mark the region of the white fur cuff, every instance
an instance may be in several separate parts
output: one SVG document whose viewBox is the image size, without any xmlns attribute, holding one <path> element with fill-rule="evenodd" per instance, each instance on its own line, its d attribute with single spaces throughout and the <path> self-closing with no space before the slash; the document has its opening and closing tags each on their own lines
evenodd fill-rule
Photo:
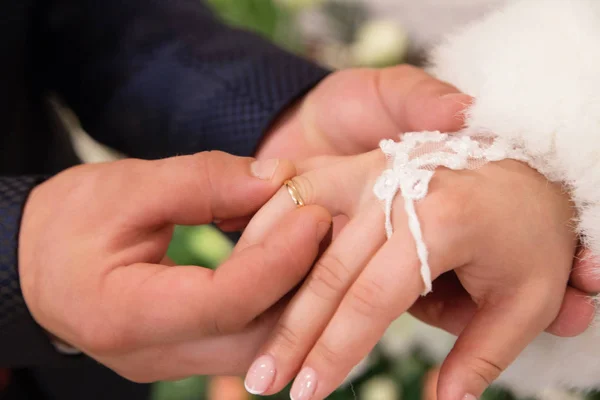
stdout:
<svg viewBox="0 0 600 400">
<path fill-rule="evenodd" d="M 527 152 L 535 161 L 533 166 L 553 181 L 563 182 L 570 191 L 579 213 L 578 229 L 585 243 L 595 255 L 600 255 L 600 0 L 520 0 L 511 2 L 509 6 L 492 14 L 450 37 L 433 52 L 431 73 L 477 99 L 467 112 L 467 133 L 476 134 L 489 133 L 503 138 Z"/>
</svg>

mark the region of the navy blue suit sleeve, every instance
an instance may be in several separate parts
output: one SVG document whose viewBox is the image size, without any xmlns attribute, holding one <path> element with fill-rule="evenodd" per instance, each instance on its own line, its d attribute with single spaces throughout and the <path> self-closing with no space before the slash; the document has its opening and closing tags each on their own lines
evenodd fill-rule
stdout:
<svg viewBox="0 0 600 400">
<path fill-rule="evenodd" d="M 131 156 L 146 158 L 157 158 L 206 150 L 221 150 L 240 155 L 251 155 L 256 149 L 261 137 L 280 111 L 311 88 L 326 75 L 327 71 L 305 60 L 283 51 L 255 34 L 223 26 L 199 0 L 53 0 L 43 34 L 46 39 L 49 89 L 58 92 L 80 118 L 84 129 L 98 140 Z"/>
<path fill-rule="evenodd" d="M 43 178 L 31 176 L 7 177 L 0 176 L 0 367 L 15 367 L 48 363 L 54 363 L 65 357 L 57 353 L 43 330 L 34 321 L 28 311 L 21 292 L 18 273 L 18 256 L 17 252 L 20 222 L 23 208 L 30 191 L 38 184 L 43 181 Z"/>
</svg>

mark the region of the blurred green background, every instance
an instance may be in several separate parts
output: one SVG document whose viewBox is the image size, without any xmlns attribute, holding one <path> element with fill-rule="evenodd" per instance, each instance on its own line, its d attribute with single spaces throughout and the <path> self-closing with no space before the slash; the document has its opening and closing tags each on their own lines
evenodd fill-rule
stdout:
<svg viewBox="0 0 600 400">
<path fill-rule="evenodd" d="M 368 12 L 358 1 L 290 0 L 206 0 L 221 18 L 229 24 L 255 31 L 288 50 L 301 54 L 331 68 L 338 68 L 361 65 L 379 67 L 403 62 L 407 44 L 401 27 L 395 27 L 380 21 L 371 21 Z M 425 375 L 433 364 L 420 349 L 413 349 L 402 357 L 390 357 L 377 347 L 372 355 L 370 364 L 352 379 L 352 385 L 342 388 L 329 399 L 392 400 L 418 400 L 422 398 L 422 386 Z M 176 229 L 169 256 L 179 264 L 191 264 L 214 268 L 227 257 L 232 248 L 231 242 L 211 226 L 180 227 Z M 209 378 L 197 377 L 175 382 L 161 382 L 154 385 L 153 400 L 233 400 L 250 399 L 250 396 L 239 391 L 241 381 L 228 381 L 222 385 L 238 386 L 238 391 L 225 391 L 215 387 L 209 390 Z M 300 24 L 301 18 L 307 11 L 319 13 L 321 23 L 330 26 L 329 37 L 306 37 Z M 516 400 L 502 390 L 490 389 L 485 394 L 482 400 Z M 587 397 L 565 394 L 553 394 L 555 400 L 580 399 L 600 399 L 600 397 L 592 394 Z M 286 391 L 271 399 L 290 399 Z"/>
</svg>

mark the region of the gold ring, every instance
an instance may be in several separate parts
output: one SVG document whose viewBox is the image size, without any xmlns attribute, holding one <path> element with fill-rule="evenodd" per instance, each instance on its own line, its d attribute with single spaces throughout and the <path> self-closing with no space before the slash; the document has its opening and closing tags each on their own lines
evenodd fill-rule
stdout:
<svg viewBox="0 0 600 400">
<path fill-rule="evenodd" d="M 295 185 L 292 179 L 284 181 L 284 184 L 286 187 L 292 199 L 297 207 L 301 207 L 305 205 L 305 203 L 301 196 L 299 191 Z"/>
</svg>

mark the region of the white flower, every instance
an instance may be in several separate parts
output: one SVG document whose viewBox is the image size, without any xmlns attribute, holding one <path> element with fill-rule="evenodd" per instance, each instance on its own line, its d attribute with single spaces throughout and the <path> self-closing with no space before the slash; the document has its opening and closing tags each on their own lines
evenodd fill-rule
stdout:
<svg viewBox="0 0 600 400">
<path fill-rule="evenodd" d="M 385 20 L 372 20 L 364 24 L 357 33 L 357 39 L 353 45 L 351 51 L 355 65 L 374 67 L 385 66 L 397 64 L 402 62 L 406 54 L 408 47 L 408 39 L 406 31 L 398 23 Z"/>
<path fill-rule="evenodd" d="M 362 385 L 359 396 L 358 398 L 366 400 L 402 400 L 402 395 L 398 388 L 398 383 L 387 377 L 374 377 Z"/>
</svg>

